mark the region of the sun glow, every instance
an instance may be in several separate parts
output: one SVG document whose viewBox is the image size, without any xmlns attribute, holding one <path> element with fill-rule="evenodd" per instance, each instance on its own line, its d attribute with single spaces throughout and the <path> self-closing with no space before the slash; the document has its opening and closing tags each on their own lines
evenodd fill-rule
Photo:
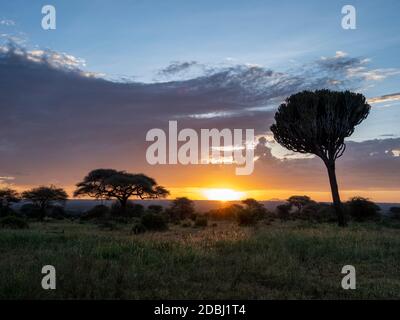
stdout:
<svg viewBox="0 0 400 320">
<path fill-rule="evenodd" d="M 230 189 L 207 189 L 203 191 L 204 196 L 209 200 L 216 200 L 225 201 L 238 200 L 242 199 L 245 195 L 245 194 L 246 193 L 237 191 Z"/>
</svg>

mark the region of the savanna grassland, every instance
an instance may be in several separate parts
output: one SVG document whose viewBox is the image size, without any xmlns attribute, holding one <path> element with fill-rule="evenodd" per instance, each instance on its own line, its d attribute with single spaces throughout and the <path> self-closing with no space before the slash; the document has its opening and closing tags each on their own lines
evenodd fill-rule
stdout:
<svg viewBox="0 0 400 320">
<path fill-rule="evenodd" d="M 293 221 L 259 225 L 255 227 L 241 227 L 230 221 L 217 221 L 204 228 L 184 227 L 180 225 L 171 225 L 167 231 L 132 234 L 129 225 L 120 224 L 112 230 L 100 229 L 96 224 L 65 221 L 31 223 L 30 229 L 20 230 L 0 229 L 0 299 L 205 299 L 400 299 L 400 230 L 398 225 L 385 225 L 381 223 L 352 224 L 344 229 L 331 224 L 315 224 Z M 41 267 L 49 264 L 55 266 L 57 273 L 57 290 L 43 290 L 41 286 Z M 345 290 L 341 289 L 342 267 L 349 264 L 355 266 L 357 273 L 357 290 Z"/>
</svg>

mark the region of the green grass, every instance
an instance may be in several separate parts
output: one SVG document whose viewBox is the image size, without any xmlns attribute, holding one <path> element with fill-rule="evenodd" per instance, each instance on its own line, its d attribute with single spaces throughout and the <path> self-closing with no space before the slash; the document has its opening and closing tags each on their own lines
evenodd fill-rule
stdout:
<svg viewBox="0 0 400 320">
<path fill-rule="evenodd" d="M 256 228 L 242 228 L 227 222 L 218 222 L 218 226 L 203 228 L 185 228 L 173 225 L 167 232 L 130 235 L 129 225 L 120 225 L 118 230 L 105 231 L 92 224 L 81 224 L 74 222 L 33 223 L 29 230 L 0 230 L 0 299 L 171 299 L 367 299 L 400 298 L 400 230 L 385 224 L 361 224 L 342 229 L 332 225 L 316 225 L 300 223 L 276 223 Z M 57 272 L 57 290 L 46 290 L 41 289 L 41 267 L 48 264 L 55 265 Z M 357 273 L 357 290 L 345 290 L 341 289 L 342 267 L 348 264 L 354 265 Z"/>
</svg>

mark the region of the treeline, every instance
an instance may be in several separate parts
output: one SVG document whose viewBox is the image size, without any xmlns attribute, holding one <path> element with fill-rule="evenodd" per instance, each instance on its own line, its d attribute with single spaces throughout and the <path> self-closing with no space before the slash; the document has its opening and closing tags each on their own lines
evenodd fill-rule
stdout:
<svg viewBox="0 0 400 320">
<path fill-rule="evenodd" d="M 119 224 L 131 224 L 131 232 L 137 234 L 149 231 L 163 231 L 168 229 L 169 225 L 179 225 L 183 227 L 203 228 L 218 221 L 224 220 L 236 222 L 240 226 L 270 225 L 275 221 L 285 222 L 290 221 L 307 221 L 311 223 L 337 223 L 337 217 L 334 207 L 329 204 L 316 202 L 307 196 L 292 196 L 274 210 L 269 210 L 260 202 L 250 198 L 234 204 L 228 204 L 224 207 L 200 213 L 196 211 L 194 201 L 185 197 L 175 198 L 166 209 L 159 205 L 151 204 L 146 207 L 130 200 L 122 202 L 118 200 L 114 201 L 111 206 L 100 204 L 78 215 L 69 213 L 64 208 L 65 202 L 68 198 L 67 194 L 63 189 L 53 186 L 47 187 L 41 186 L 24 192 L 20 194 L 11 188 L 0 189 L 0 227 L 7 228 L 28 228 L 28 221 L 48 221 L 65 219 L 82 223 L 93 223 L 102 229 L 112 230 L 118 228 Z M 354 197 L 343 204 L 347 219 L 359 222 L 370 221 L 381 221 L 380 207 L 368 199 L 360 197 Z M 392 219 L 400 220 L 400 207 L 391 207 Z M 11 204 L 16 203 L 22 200 L 26 201 L 18 211 L 11 208 Z"/>
<path fill-rule="evenodd" d="M 319 203 L 306 196 L 295 195 L 287 199 L 285 203 L 280 205 L 273 211 L 268 210 L 263 204 L 253 199 L 247 199 L 238 204 L 231 204 L 221 208 L 202 213 L 196 212 L 194 202 L 188 198 L 182 197 L 172 200 L 170 206 L 166 208 L 152 204 L 146 208 L 140 204 L 134 203 L 129 199 L 150 199 L 166 197 L 169 193 L 167 189 L 157 184 L 154 179 L 143 174 L 137 174 L 111 169 L 97 169 L 88 173 L 82 181 L 77 183 L 74 197 L 87 196 L 97 199 L 114 200 L 112 206 L 97 205 L 77 217 L 66 212 L 64 208 L 68 195 L 64 189 L 53 186 L 41 186 L 19 193 L 15 190 L 10 188 L 0 189 L 0 226 L 4 227 L 27 228 L 29 220 L 47 221 L 54 219 L 79 219 L 80 223 L 93 222 L 103 228 L 114 229 L 118 223 L 132 224 L 132 233 L 140 233 L 150 229 L 160 231 L 168 229 L 168 224 L 176 224 L 185 227 L 206 227 L 210 220 L 228 220 L 235 221 L 241 226 L 252 226 L 259 223 L 270 224 L 277 219 L 284 222 L 292 220 L 303 220 L 318 223 L 338 222 L 337 210 L 330 204 Z M 377 220 L 381 218 L 379 206 L 368 199 L 360 197 L 355 197 L 342 204 L 346 222 L 352 220 L 360 222 L 370 220 Z M 400 219 L 400 207 L 391 207 L 392 217 Z M 12 204 L 22 200 L 26 201 L 18 211 L 12 209 Z"/>
</svg>

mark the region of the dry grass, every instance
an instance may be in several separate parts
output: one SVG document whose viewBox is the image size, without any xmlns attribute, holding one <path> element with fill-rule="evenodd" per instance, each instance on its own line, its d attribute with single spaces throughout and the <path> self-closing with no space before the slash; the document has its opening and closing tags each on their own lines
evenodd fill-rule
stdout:
<svg viewBox="0 0 400 320">
<path fill-rule="evenodd" d="M 67 222 L 34 223 L 29 230 L 0 230 L 0 298 L 20 298 L 117 299 L 121 298 L 136 299 L 309 299 L 360 299 L 400 298 L 400 230 L 392 227 L 374 224 L 353 225 L 346 229 L 341 229 L 333 225 L 315 225 L 304 223 L 275 223 L 254 228 L 243 228 L 229 222 L 218 222 L 205 228 L 185 228 L 174 224 L 167 232 L 149 233 L 137 235 L 130 234 L 130 225 L 118 225 L 118 229 L 110 231 L 100 230 L 96 225 Z M 341 267 L 346 264 L 355 265 L 357 272 L 357 290 L 347 292 L 341 288 Z M 46 291 L 41 288 L 41 266 L 51 264 L 57 268 L 57 291 Z"/>
</svg>

